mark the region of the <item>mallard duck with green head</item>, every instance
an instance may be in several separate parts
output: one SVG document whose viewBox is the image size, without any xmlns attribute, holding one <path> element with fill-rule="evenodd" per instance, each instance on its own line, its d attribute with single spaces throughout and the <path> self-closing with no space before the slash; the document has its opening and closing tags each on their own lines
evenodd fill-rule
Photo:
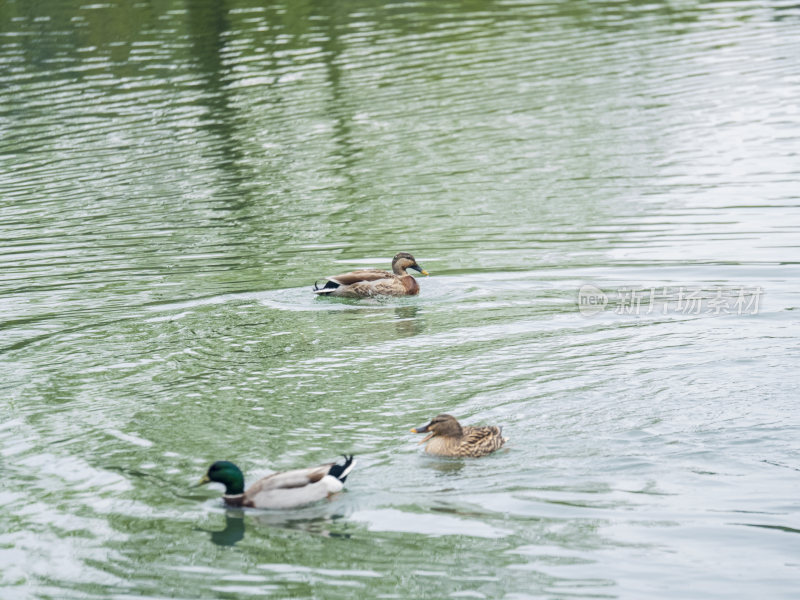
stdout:
<svg viewBox="0 0 800 600">
<path fill-rule="evenodd" d="M 222 483 L 225 487 L 224 501 L 228 506 L 274 509 L 288 509 L 303 506 L 323 499 L 342 490 L 346 478 L 355 465 L 354 456 L 345 456 L 344 464 L 330 463 L 315 467 L 274 473 L 257 481 L 245 490 L 243 473 L 234 463 L 227 461 L 218 461 L 212 464 L 198 485 L 214 482 Z"/>
<path fill-rule="evenodd" d="M 412 255 L 406 252 L 400 252 L 392 259 L 392 272 L 380 269 L 361 269 L 338 275 L 327 277 L 325 285 L 319 288 L 315 282 L 313 292 L 321 296 L 331 296 L 351 298 L 364 298 L 376 296 L 398 296 L 417 295 L 420 289 L 417 280 L 406 271 L 412 269 L 417 271 L 424 275 L 429 275 L 417 262 Z"/>
<path fill-rule="evenodd" d="M 421 440 L 420 444 L 428 442 L 425 448 L 427 453 L 443 456 L 458 457 L 479 457 L 489 454 L 502 447 L 507 440 L 502 434 L 501 428 L 497 426 L 463 426 L 452 416 L 448 414 L 438 414 L 429 423 L 421 427 L 411 428 L 412 433 L 429 433 L 426 437 Z"/>
</svg>

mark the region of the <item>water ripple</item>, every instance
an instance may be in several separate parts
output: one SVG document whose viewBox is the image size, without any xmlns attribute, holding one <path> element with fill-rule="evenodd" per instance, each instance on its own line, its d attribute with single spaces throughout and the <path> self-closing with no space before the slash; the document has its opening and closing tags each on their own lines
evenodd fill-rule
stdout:
<svg viewBox="0 0 800 600">
<path fill-rule="evenodd" d="M 796 517 L 796 334 L 799 205 L 796 196 L 797 7 L 792 2 L 667 4 L 603 1 L 579 4 L 506 0 L 485 4 L 405 2 L 314 5 L 88 3 L 8 0 L 0 29 L 0 66 L 3 70 L 0 250 L 0 357 L 6 401 L 0 409 L 1 586 L 8 597 L 321 596 L 482 597 L 686 597 L 695 594 L 794 597 L 797 563 L 790 560 Z M 273 471 L 330 459 L 354 451 L 361 462 L 337 498 L 291 514 L 225 510 L 216 490 L 190 488 L 214 459 L 236 459 L 250 480 Z M 361 266 L 386 267 L 396 251 L 410 250 L 433 275 L 420 281 L 420 297 L 357 302 L 315 298 L 310 287 L 326 275 Z M 476 462 L 424 456 L 409 429 L 446 410 L 468 423 L 500 423 L 509 439 L 506 450 Z M 748 314 L 650 310 L 655 304 L 624 305 L 624 290 L 664 290 L 662 301 L 674 302 L 679 288 L 730 301 L 742 288 L 763 290 L 759 309 Z M 578 291 L 588 284 L 611 300 L 595 315 L 581 313 Z"/>
</svg>

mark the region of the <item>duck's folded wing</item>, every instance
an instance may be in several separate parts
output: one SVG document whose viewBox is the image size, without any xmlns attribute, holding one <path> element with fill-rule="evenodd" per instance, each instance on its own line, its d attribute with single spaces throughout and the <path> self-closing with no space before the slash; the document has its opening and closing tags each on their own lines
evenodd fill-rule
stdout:
<svg viewBox="0 0 800 600">
<path fill-rule="evenodd" d="M 275 473 L 264 478 L 256 482 L 246 491 L 246 495 L 257 494 L 264 491 L 278 489 L 283 489 L 300 488 L 320 481 L 328 472 L 334 463 L 331 463 L 321 466 Z"/>
<path fill-rule="evenodd" d="M 488 448 L 496 449 L 501 447 L 505 441 L 500 428 L 495 426 L 477 427 L 468 426 L 463 428 L 463 438 L 465 444 L 478 446 Z"/>
<path fill-rule="evenodd" d="M 407 290 L 402 281 L 396 278 L 384 278 L 374 281 L 363 281 L 352 284 L 346 288 L 358 297 L 373 296 L 379 296 L 383 295 L 390 296 L 405 295 Z"/>
<path fill-rule="evenodd" d="M 386 278 L 390 278 L 394 275 L 388 271 L 377 269 L 362 269 L 334 276 L 326 277 L 326 279 L 344 286 L 366 281 L 373 281 Z"/>
</svg>

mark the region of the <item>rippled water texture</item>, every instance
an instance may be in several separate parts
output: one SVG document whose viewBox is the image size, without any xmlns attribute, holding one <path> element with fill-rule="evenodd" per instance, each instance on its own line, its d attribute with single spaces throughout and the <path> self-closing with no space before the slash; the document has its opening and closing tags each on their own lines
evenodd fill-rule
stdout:
<svg viewBox="0 0 800 600">
<path fill-rule="evenodd" d="M 792 2 L 369 2 L 141 1 L 7 0 L 0 4 L 0 386 L 0 595 L 3 599 L 138 598 L 796 598 L 800 576 L 800 418 L 798 414 L 800 95 L 800 9 Z M 342 495 L 295 512 L 225 511 L 218 488 L 191 488 L 214 459 L 235 460 L 251 480 L 270 472 L 334 459 L 348 451 L 360 460 Z M 419 297 L 358 302 L 313 298 L 313 281 L 358 266 L 384 266 L 398 250 L 410 251 L 429 272 Z M 426 457 L 409 429 L 447 411 L 469 424 L 501 424 L 510 440 L 505 450 L 477 461 Z"/>
</svg>

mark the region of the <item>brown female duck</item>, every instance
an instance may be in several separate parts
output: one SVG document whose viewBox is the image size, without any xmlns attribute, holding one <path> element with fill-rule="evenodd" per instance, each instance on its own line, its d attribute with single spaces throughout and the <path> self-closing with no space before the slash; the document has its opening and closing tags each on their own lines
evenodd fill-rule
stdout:
<svg viewBox="0 0 800 600">
<path fill-rule="evenodd" d="M 334 276 L 326 277 L 326 284 L 322 287 L 314 286 L 314 293 L 324 296 L 332 296 L 354 298 L 363 298 L 375 296 L 396 296 L 417 295 L 420 287 L 414 277 L 407 273 L 407 269 L 413 269 L 427 276 L 428 272 L 421 268 L 411 254 L 404 252 L 400 252 L 392 260 L 392 272 L 379 269 L 362 269 Z"/>
<path fill-rule="evenodd" d="M 411 429 L 412 433 L 429 433 L 419 444 L 428 442 L 425 449 L 428 453 L 442 456 L 461 457 L 477 457 L 489 454 L 502 447 L 507 440 L 501 433 L 501 428 L 496 426 L 477 427 L 473 426 L 461 426 L 455 418 L 448 414 L 438 414 L 427 425 Z"/>
</svg>

